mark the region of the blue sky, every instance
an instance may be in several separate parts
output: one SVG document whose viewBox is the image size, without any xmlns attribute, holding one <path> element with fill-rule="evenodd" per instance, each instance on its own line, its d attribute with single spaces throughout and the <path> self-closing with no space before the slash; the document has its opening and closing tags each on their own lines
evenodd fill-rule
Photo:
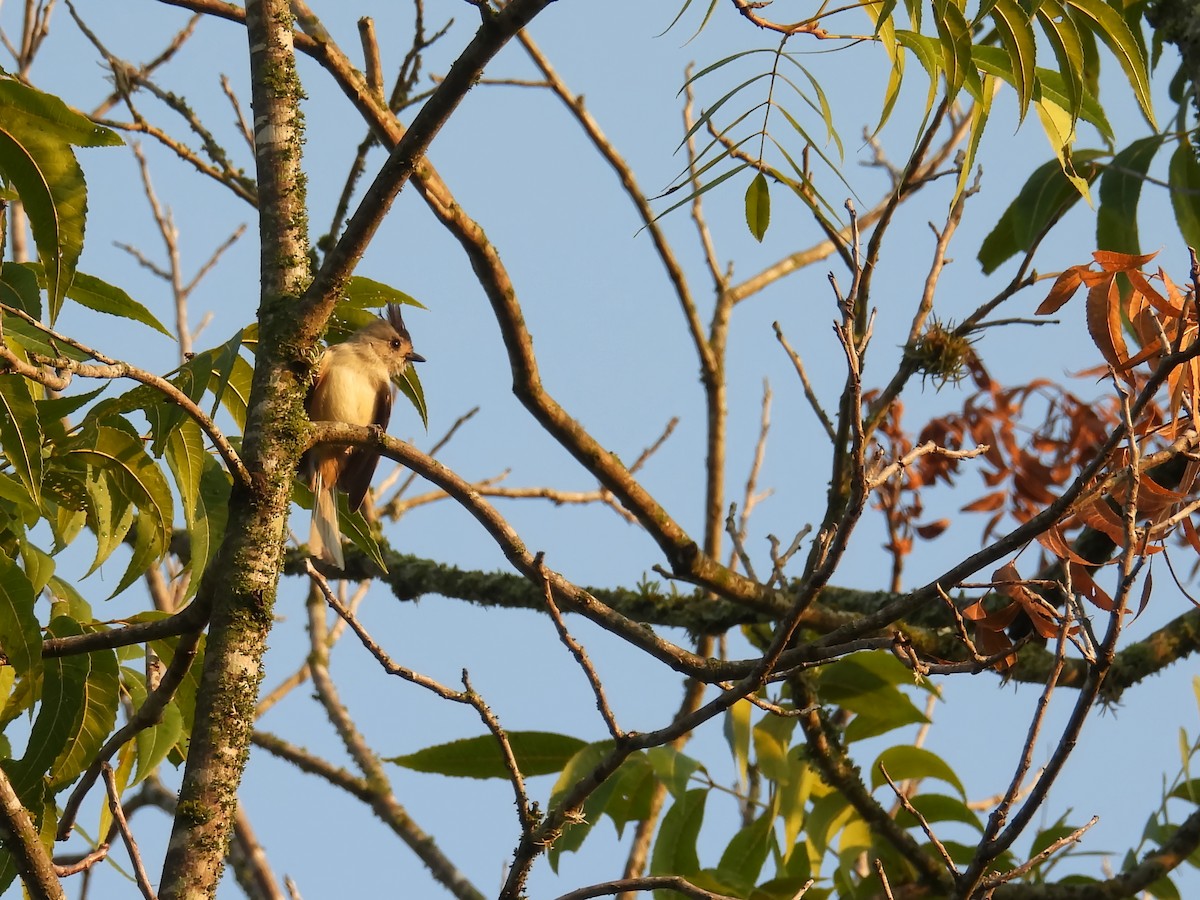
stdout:
<svg viewBox="0 0 1200 900">
<path fill-rule="evenodd" d="M 604 443 L 629 461 L 653 442 L 672 415 L 681 425 L 645 469 L 645 484 L 695 536 L 701 531 L 703 412 L 697 365 L 680 312 L 633 208 L 560 104 L 543 90 L 485 83 L 475 87 L 429 153 L 462 206 L 484 226 L 514 277 L 548 389 Z M 515 402 L 495 321 L 464 256 L 407 188 L 357 271 L 411 293 L 429 308 L 408 315 L 431 413 L 428 434 L 413 411 L 398 404 L 390 431 L 427 447 L 470 407 L 481 410 L 438 458 L 469 479 L 510 472 L 505 483 L 587 491 L 595 485 Z M 664 34 L 680 3 L 561 1 L 536 22 L 531 33 L 634 169 L 647 195 L 663 192 L 682 169 L 680 91 L 687 63 L 707 64 L 743 48 L 772 44 L 721 3 L 708 27 L 691 41 L 698 11 Z M 738 501 L 754 450 L 764 378 L 774 391 L 772 431 L 759 484 L 775 491 L 752 516 L 748 548 L 764 563 L 769 532 L 784 538 L 820 519 L 829 450 L 770 324 L 776 320 L 805 360 L 818 393 L 831 409 L 844 371 L 831 326 L 836 313 L 826 274 L 850 280 L 832 260 L 783 281 L 737 307 L 731 329 L 728 496 Z M 363 620 L 397 660 L 453 685 L 464 667 L 507 727 L 604 737 L 586 683 L 544 616 L 475 609 L 437 596 L 402 605 L 377 588 L 363 606 Z M 366 896 L 407 886 L 407 896 L 439 896 L 416 861 L 355 802 L 256 752 L 242 795 L 273 864 L 312 899 L 351 886 Z M 1119 852 L 1133 840 L 1178 762 L 1178 730 L 1198 731 L 1188 662 L 1129 691 L 1122 707 L 1092 717 L 1070 772 L 1050 797 L 1045 824 L 1072 808 L 1072 822 L 1103 816 L 1085 847 Z M 240 222 L 252 226 L 191 298 L 191 324 L 213 315 L 197 346 L 221 342 L 255 315 L 257 282 L 253 210 L 145 140 L 158 195 L 175 215 L 185 267 L 193 271 Z M 1012 93 L 999 96 L 980 156 L 983 189 L 970 203 L 937 294 L 938 316 L 959 320 L 1002 284 L 979 274 L 977 247 L 1029 172 L 1051 155 L 1033 115 L 1018 129 Z M 1007 686 L 987 675 L 947 682 L 927 745 L 957 767 L 973 799 L 1001 791 L 1009 779 L 1037 688 Z M 508 785 L 459 781 L 396 771 L 397 797 L 485 894 L 496 891 L 517 835 Z M 662 561 L 651 541 L 609 511 L 524 500 L 499 504 L 530 547 L 547 551 L 547 563 L 580 585 L 632 585 Z M 81 267 L 119 285 L 167 321 L 171 314 L 165 287 L 111 245 L 120 240 L 162 258 L 132 157 L 119 149 L 83 153 L 90 191 L 88 237 Z M 386 678 L 358 645 L 347 639 L 333 653 L 334 676 L 368 739 L 386 756 L 482 732 L 476 717 Z M 953 182 L 945 178 L 902 212 L 876 276 L 877 325 L 866 381 L 886 384 L 921 290 L 934 242 L 928 222 L 943 222 Z M 794 46 L 828 93 L 845 149 L 845 177 L 865 210 L 885 184 L 861 135 L 880 115 L 882 52 L 868 43 L 841 50 L 797 40 Z M 207 21 L 158 81 L 185 97 L 250 171 L 253 164 L 217 80 L 224 73 L 245 97 L 245 32 L 227 22 Z M 313 239 L 323 232 L 363 127 L 323 72 L 303 60 Z M 803 208 L 776 189 L 772 227 L 760 245 L 746 232 L 741 206 L 747 176 L 730 180 L 705 198 L 718 255 L 741 279 L 820 238 Z M 991 330 L 977 346 L 999 380 L 1064 377 L 1100 360 L 1084 329 L 1082 306 L 1071 304 L 1056 325 Z M 661 727 L 679 700 L 679 679 L 588 624 L 571 622 L 595 659 L 625 728 Z M 445 501 L 413 511 L 387 533 L 394 548 L 475 569 L 504 569 L 505 559 L 469 516 Z M 77 10 L 114 52 L 133 60 L 148 59 L 187 16 L 159 3 L 79 0 Z M 86 111 L 107 93 L 104 71 L 61 9 L 32 81 Z M 312 2 L 339 43 L 357 58 L 356 18 L 373 16 L 389 72 L 407 47 L 408 5 L 388 2 Z M 905 584 L 916 585 L 977 547 L 984 522 L 955 511 L 975 495 L 967 489 L 928 496 L 929 517 L 955 516 L 951 532 L 914 553 Z M 161 372 L 175 365 L 175 345 L 69 307 L 59 325 L 112 355 Z M 304 661 L 304 584 L 284 579 L 264 686 L 269 689 Z M 564 857 L 558 880 L 539 863 L 530 896 L 545 897 L 618 874 L 623 852 L 593 848 L 612 833 L 604 823 L 577 857 Z M 266 715 L 261 726 L 343 763 L 345 756 L 305 688 Z M 868 514 L 834 583 L 867 589 L 887 587 L 880 522 Z M 1142 242 L 1182 281 L 1187 261 L 1159 189 L 1147 188 Z M 1082 203 L 1043 248 L 1039 271 L 1085 262 L 1095 242 L 1090 211 Z M 469 36 L 476 11 L 466 3 L 430 0 L 426 13 L 431 31 L 453 16 L 456 24 L 429 53 L 425 72 L 442 73 Z M 925 98 L 923 74 L 912 64 L 903 99 L 880 137 L 894 163 L 911 147 Z M 707 318 L 712 290 L 686 210 L 664 219 Z M 1106 77 L 1103 99 L 1122 143 L 1147 132 L 1126 85 Z M 961 405 L 962 393 L 913 385 L 904 398 L 909 424 Z M 718 778 L 730 778 L 719 723 L 711 723 L 692 747 Z M 1165 590 L 1128 635 L 1142 634 L 1187 609 L 1187 601 Z M 156 879 L 164 827 L 144 812 L 133 821 Z M 514 44 L 497 57 L 489 78 L 533 78 L 522 50 Z M 718 72 L 699 84 L 700 103 L 712 102 L 737 82 Z M 124 569 L 116 560 L 81 586 L 99 598 Z M 1046 292 L 1039 287 L 1014 300 L 1006 314 L 1029 317 Z M 838 206 L 847 186 L 827 178 L 821 187 Z M 11 35 L 19 9 L 9 5 L 0 22 Z M 144 111 L 159 122 L 168 117 L 147 98 Z M 1074 388 L 1086 396 L 1101 389 L 1085 381 Z M 710 865 L 721 850 L 713 830 Z"/>
</svg>

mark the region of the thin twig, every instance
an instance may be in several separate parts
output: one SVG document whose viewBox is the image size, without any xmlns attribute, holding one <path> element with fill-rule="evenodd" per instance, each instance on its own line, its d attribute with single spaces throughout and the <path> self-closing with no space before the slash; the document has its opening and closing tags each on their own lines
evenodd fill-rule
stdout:
<svg viewBox="0 0 1200 900">
<path fill-rule="evenodd" d="M 543 556 L 539 553 L 536 558 L 536 565 L 541 571 L 545 601 L 561 640 L 568 648 L 583 671 L 595 696 L 597 708 L 602 716 L 613 739 L 619 741 L 625 734 L 619 725 L 608 701 L 601 681 L 586 651 L 570 633 L 555 602 Z"/>
<path fill-rule="evenodd" d="M 143 896 L 148 900 L 156 900 L 156 896 L 144 866 L 134 837 L 130 829 L 123 810 L 112 767 L 106 761 L 102 766 L 102 772 L 107 791 L 109 809 L 125 844 L 135 872 L 136 881 Z"/>
<path fill-rule="evenodd" d="M 914 817 L 941 857 L 949 873 L 953 876 L 957 876 L 958 872 L 957 868 L 947 849 L 938 838 L 927 820 L 913 805 L 906 794 L 898 786 L 887 771 L 885 766 L 880 762 L 878 769 L 894 792 L 898 801 L 905 811 Z"/>
<path fill-rule="evenodd" d="M 836 433 L 832 422 L 820 403 L 808 377 L 807 372 L 799 355 L 788 342 L 778 321 L 772 323 L 777 339 L 791 360 L 800 380 L 805 396 L 831 442 L 836 440 Z"/>
</svg>

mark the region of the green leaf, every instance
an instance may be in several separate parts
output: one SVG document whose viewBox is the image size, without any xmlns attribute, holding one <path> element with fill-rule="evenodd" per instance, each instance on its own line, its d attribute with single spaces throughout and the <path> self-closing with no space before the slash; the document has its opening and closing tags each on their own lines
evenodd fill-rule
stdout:
<svg viewBox="0 0 1200 900">
<path fill-rule="evenodd" d="M 940 757 L 925 748 L 905 745 L 900 745 L 889 748 L 880 754 L 871 768 L 873 789 L 886 783 L 880 768 L 885 768 L 892 779 L 898 784 L 903 780 L 933 778 L 941 780 L 955 788 L 965 798 L 965 791 L 961 782 L 952 768 Z"/>
<path fill-rule="evenodd" d="M 240 338 L 236 335 L 234 339 L 227 343 L 222 349 L 225 356 L 217 361 L 222 364 L 228 359 L 229 364 L 228 369 L 221 369 L 214 365 L 213 375 L 218 377 L 218 372 L 227 373 L 216 382 L 219 387 L 218 396 L 221 404 L 232 417 L 240 430 L 245 428 L 251 384 L 253 377 L 253 366 L 239 353 L 240 347 L 233 342 Z"/>
<path fill-rule="evenodd" d="M 42 314 L 40 289 L 37 274 L 30 266 L 6 261 L 0 269 L 0 301 L 6 305 L 23 311 L 35 319 L 40 319 Z"/>
<path fill-rule="evenodd" d="M 124 142 L 115 131 L 95 123 L 85 115 L 71 108 L 56 96 L 45 93 L 11 78 L 0 78 L 0 121 L 6 122 L 11 129 L 19 133 L 32 132 L 73 145 L 87 147 L 122 146 Z"/>
<path fill-rule="evenodd" d="M 938 83 L 944 69 L 943 56 L 941 46 L 936 40 L 914 31 L 898 30 L 895 35 L 899 44 L 914 53 L 925 70 L 929 80 L 924 117 L 921 124 L 922 131 L 935 102 L 938 95 Z"/>
<path fill-rule="evenodd" d="M 86 514 L 83 509 L 77 509 L 72 506 L 59 505 L 53 518 L 46 521 L 52 531 L 55 541 L 53 552 L 57 553 L 71 544 L 82 531 L 86 522 Z"/>
<path fill-rule="evenodd" d="M 1084 67 L 1084 55 L 1083 44 L 1073 19 L 1069 16 L 1061 0 L 1042 0 L 1037 9 L 1036 15 L 1043 32 L 1055 55 L 1058 66 L 1056 74 L 1062 79 L 1066 101 L 1064 106 L 1075 120 L 1080 116 L 1084 91 L 1083 77 Z M 1044 74 L 1038 77 L 1044 82 Z"/>
<path fill-rule="evenodd" d="M 39 422 L 47 441 L 57 442 L 66 440 L 68 423 L 64 421 L 79 410 L 99 397 L 107 388 L 106 383 L 93 390 L 80 394 L 52 397 L 35 400 Z"/>
<path fill-rule="evenodd" d="M 814 803 L 805 825 L 805 832 L 817 859 L 823 856 L 833 842 L 834 838 L 857 814 L 842 793 L 834 791 L 822 797 Z"/>
<path fill-rule="evenodd" d="M 113 495 L 108 478 L 96 467 L 89 467 L 83 483 L 87 492 L 88 502 L 87 506 L 88 520 L 96 540 L 96 553 L 92 564 L 83 577 L 88 576 L 97 570 L 121 544 L 134 522 L 133 506 L 131 501 L 123 495 Z"/>
<path fill-rule="evenodd" d="M 0 647 L 18 675 L 24 678 L 36 678 L 42 668 L 42 641 L 40 627 L 34 611 L 36 595 L 26 574 L 8 557 L 0 552 Z"/>
<path fill-rule="evenodd" d="M 1007 208 L 996 225 L 983 241 L 978 256 L 984 274 L 990 274 L 1013 255 L 1030 251 L 1055 222 L 1080 199 L 1080 195 L 1064 175 L 1058 161 L 1051 161 L 1037 168 L 1030 176 L 1016 198 Z M 1075 162 L 1090 181 L 1099 174 L 1100 167 L 1089 165 L 1091 161 L 1104 155 L 1103 151 L 1079 151 L 1074 154 Z"/>
<path fill-rule="evenodd" d="M 547 808 L 556 808 L 582 779 L 593 777 L 598 766 L 612 753 L 614 745 L 610 740 L 585 745 L 573 755 L 563 768 L 550 793 Z M 582 821 L 573 821 L 564 829 L 563 834 L 549 853 L 550 863 L 556 868 L 559 854 L 564 850 L 576 849 L 592 828 L 595 818 L 587 819 L 586 812 L 589 807 L 602 806 L 611 795 L 614 774 L 590 794 L 583 807 L 584 815 Z"/>
<path fill-rule="evenodd" d="M 1100 180 L 1096 228 L 1097 248 L 1138 255 L 1140 250 L 1137 222 L 1137 209 L 1142 187 L 1152 161 L 1162 144 L 1161 137 L 1155 136 L 1137 140 L 1116 154 L 1104 170 Z"/>
<path fill-rule="evenodd" d="M 1119 10 L 1103 0 L 1066 0 L 1067 5 L 1079 12 L 1091 26 L 1092 33 L 1103 41 L 1117 58 L 1134 92 L 1144 117 L 1153 130 L 1157 130 L 1153 109 L 1146 61 L 1137 37 Z"/>
<path fill-rule="evenodd" d="M 946 83 L 946 99 L 951 102 L 975 69 L 971 55 L 971 26 L 958 6 L 949 0 L 934 0 L 933 7 L 942 53 L 943 67 Z"/>
<path fill-rule="evenodd" d="M 655 216 L 656 220 L 660 219 L 677 209 L 691 202 L 696 198 L 715 188 L 725 181 L 734 176 L 749 166 L 749 163 L 739 163 L 732 168 L 722 173 L 712 180 L 704 183 L 699 188 L 689 192 L 686 196 Z M 723 156 L 709 162 L 704 168 L 715 165 Z M 741 143 L 752 139 L 748 136 Z"/>
<path fill-rule="evenodd" d="M 133 532 L 134 536 L 133 551 L 125 571 L 117 585 L 109 596 L 109 600 L 119 595 L 127 588 L 140 579 L 164 557 L 168 546 L 163 540 L 159 523 L 155 517 L 141 509 L 135 519 Z"/>
<path fill-rule="evenodd" d="M 1163 877 L 1157 880 L 1145 888 L 1146 892 L 1158 900 L 1181 900 L 1181 895 L 1178 889 L 1169 876 L 1164 875 Z"/>
<path fill-rule="evenodd" d="M 196 696 L 203 667 L 203 660 L 206 642 L 203 634 L 187 672 L 183 678 L 173 700 L 180 713 L 183 730 L 180 746 L 185 746 L 191 732 L 194 720 Z M 149 646 L 166 666 L 170 666 L 174 661 L 179 641 L 178 637 L 150 641 Z M 164 618 L 166 614 L 156 611 L 147 611 L 128 618 L 128 622 L 155 621 Z M 181 762 L 183 758 L 181 753 L 177 758 Z"/>
<path fill-rule="evenodd" d="M 415 365 L 408 365 L 396 383 L 400 391 L 412 404 L 417 411 L 424 427 L 428 430 L 428 410 L 422 385 Z"/>
<path fill-rule="evenodd" d="M 959 168 L 955 191 L 951 201 L 952 205 L 957 202 L 967 188 L 981 140 L 990 114 L 992 100 L 994 96 L 996 84 L 991 76 L 984 78 L 980 97 L 971 109 L 971 124 L 969 138 Z"/>
<path fill-rule="evenodd" d="M 642 821 L 650 815 L 652 801 L 657 784 L 653 771 L 644 753 L 637 752 L 631 755 L 623 762 L 616 772 L 590 793 L 577 820 L 572 823 L 548 851 L 548 859 L 554 871 L 558 871 L 558 861 L 563 853 L 577 851 L 603 815 L 609 815 L 620 835 L 628 821 Z M 562 797 L 556 792 L 552 797 L 551 807 Z"/>
<path fill-rule="evenodd" d="M 559 859 L 563 853 L 578 851 L 597 823 L 615 792 L 617 780 L 620 776 L 621 767 L 617 772 L 591 791 L 578 815 L 572 816 L 569 825 L 546 854 L 553 870 L 557 873 Z M 574 763 L 569 763 L 557 782 L 549 803 L 551 809 L 561 800 L 564 793 L 575 785 L 577 779 L 566 777 L 566 771 L 574 769 Z M 585 759 L 599 761 L 601 755 L 593 755 L 587 747 L 581 751 Z"/>
<path fill-rule="evenodd" d="M 778 784 L 779 807 L 778 814 L 784 826 L 784 847 L 794 847 L 807 817 L 807 805 L 818 779 L 812 768 L 799 752 L 789 753 L 789 769 L 787 778 Z"/>
<path fill-rule="evenodd" d="M 40 259 L 45 270 L 49 294 L 51 323 L 57 317 L 63 298 L 74 277 L 75 267 L 82 248 L 86 211 L 86 185 L 71 146 L 117 146 L 123 143 L 114 131 L 97 125 L 55 97 L 8 78 L 0 79 L 0 159 L 0 172 L 15 188 L 25 206 Z"/>
<path fill-rule="evenodd" d="M 51 612 L 51 618 L 65 615 L 81 623 L 90 623 L 96 621 L 90 605 L 79 593 L 73 585 L 55 575 L 50 577 L 46 586 L 48 595 L 52 601 Z M 141 652 L 137 650 L 128 652 Z"/>
<path fill-rule="evenodd" d="M 120 490 L 126 498 L 131 499 L 141 512 L 149 517 L 157 545 L 164 550 L 168 546 L 173 520 L 173 501 L 168 483 L 155 462 L 145 451 L 137 435 L 130 430 L 110 425 L 102 425 L 80 434 L 79 443 L 68 452 L 71 458 L 95 467 L 112 480 L 112 487 Z M 113 419 L 114 424 L 124 420 Z"/>
<path fill-rule="evenodd" d="M 65 756 L 73 746 L 84 718 L 87 696 L 86 684 L 90 666 L 88 658 L 91 654 L 77 654 L 64 657 L 56 657 L 45 661 L 41 699 L 37 715 L 32 726 L 26 751 L 21 761 L 29 776 L 49 773 L 57 760 Z M 51 637 L 73 636 L 82 633 L 79 624 L 63 616 L 52 621 L 48 631 Z"/>
<path fill-rule="evenodd" d="M 186 566 L 193 575 L 188 584 L 188 597 L 199 587 L 200 575 L 207 567 L 218 546 L 225 527 L 231 482 L 229 475 L 211 455 L 205 452 L 203 435 L 198 425 L 192 419 L 186 419 L 167 437 L 166 460 L 175 478 L 189 536 L 189 548 L 180 554 Z M 380 554 L 376 544 L 375 555 Z"/>
<path fill-rule="evenodd" d="M 139 731 L 135 739 L 136 749 L 136 770 L 134 776 L 127 787 L 132 787 L 150 775 L 179 743 L 183 734 L 183 725 L 181 713 L 174 703 L 169 703 L 164 710 L 161 721 L 157 724 Z M 139 709 L 147 698 L 144 676 L 141 672 L 126 667 L 122 669 L 122 682 L 128 691 L 134 708 Z"/>
<path fill-rule="evenodd" d="M 379 309 L 390 303 L 395 303 L 427 309 L 423 304 L 411 296 L 389 285 L 361 276 L 351 276 L 343 293 L 344 301 L 362 309 Z"/>
<path fill-rule="evenodd" d="M 694 39 L 707 25 L 719 0 L 710 0 L 707 10 L 701 22 L 696 31 L 689 40 Z M 678 23 L 693 1 L 694 0 L 685 0 L 685 1 L 679 12 L 663 32 L 658 35 L 660 37 L 668 32 Z"/>
<path fill-rule="evenodd" d="M 480 779 L 509 777 L 499 746 L 491 734 L 483 736 L 455 741 L 426 748 L 411 754 L 389 758 L 389 762 L 417 771 L 455 777 L 464 777 Z M 588 744 L 580 739 L 550 732 L 528 731 L 508 733 L 509 742 L 522 774 L 527 777 L 560 772 Z"/>
<path fill-rule="evenodd" d="M 906 725 L 926 722 L 926 717 L 897 685 L 911 685 L 912 673 L 889 653 L 874 651 L 853 654 L 823 668 L 819 685 L 819 693 L 824 702 L 833 703 L 857 714 L 845 732 L 848 741 L 866 739 Z"/>
<path fill-rule="evenodd" d="M 51 357 L 62 357 L 79 361 L 86 360 L 86 354 L 67 344 L 60 342 L 52 343 L 48 336 L 39 328 L 13 315 L 6 313 L 1 317 L 5 337 L 11 349 L 37 353 Z"/>
<path fill-rule="evenodd" d="M 1075 138 L 1075 123 L 1065 108 L 1054 102 L 1046 94 L 1041 94 L 1035 104 L 1039 121 L 1055 154 L 1064 175 L 1077 193 L 1091 204 L 1089 186 L 1091 179 L 1081 175 L 1075 170 L 1072 148 Z"/>
<path fill-rule="evenodd" d="M 877 37 L 884 48 L 890 62 L 890 70 L 879 119 L 872 131 L 872 136 L 878 135 L 890 117 L 898 99 L 903 81 L 905 58 L 896 35 L 895 24 L 890 15 L 890 8 L 894 8 L 896 0 L 886 0 L 878 7 L 881 11 L 878 16 L 875 27 Z M 877 8 L 874 4 L 867 4 L 868 13 Z"/>
<path fill-rule="evenodd" d="M 53 576 L 56 566 L 54 559 L 29 540 L 25 540 L 19 543 L 19 551 L 23 568 L 29 580 L 35 597 L 39 595 Z"/>
<path fill-rule="evenodd" d="M 1196 804 L 1200 804 L 1200 778 L 1185 781 L 1175 786 L 1167 796 L 1171 798 L 1184 800 Z"/>
<path fill-rule="evenodd" d="M 761 80 L 770 78 L 771 72 L 758 72 L 727 92 L 714 103 L 706 107 L 702 113 L 690 127 L 679 143 L 677 149 L 682 149 L 690 139 L 710 122 L 715 114 L 731 99 L 749 86 Z M 741 52 L 704 69 L 692 77 L 685 85 L 695 81 L 714 69 L 734 59 L 751 53 L 770 52 L 759 49 Z M 723 132 L 728 132 L 728 126 Z"/>
<path fill-rule="evenodd" d="M 791 738 L 797 720 L 793 718 L 767 715 L 753 728 L 753 739 L 756 762 L 761 773 L 769 780 L 779 783 L 785 783 L 791 772 L 791 765 L 788 757 Z"/>
<path fill-rule="evenodd" d="M 146 325 L 169 337 L 174 337 L 147 308 L 133 299 L 123 290 L 85 273 L 77 271 L 66 295 L 82 305 L 99 312 L 135 321 Z"/>
<path fill-rule="evenodd" d="M 1057 72 L 1042 68 L 1038 68 L 1038 91 L 1035 95 L 1037 99 L 1049 102 L 1061 108 L 1065 113 L 1070 114 L 1072 101 L 1068 95 L 1068 90 L 1062 76 Z M 1081 86 L 1081 97 L 1078 117 L 1094 126 L 1107 141 L 1111 142 L 1114 135 L 1112 127 L 1107 119 L 1103 109 L 1092 93 Z"/>
<path fill-rule="evenodd" d="M 20 375 L 0 375 L 0 447 L 7 462 L 26 488 L 34 505 L 41 507 L 41 487 L 43 475 L 42 443 L 43 439 L 40 423 L 29 382 Z"/>
<path fill-rule="evenodd" d="M 199 497 L 204 461 L 209 455 L 205 452 L 203 436 L 199 425 L 193 420 L 187 419 L 167 435 L 165 455 L 167 463 L 174 477 L 177 486 L 185 521 L 190 530 L 194 524 Z"/>
<path fill-rule="evenodd" d="M 45 681 L 48 690 L 54 677 L 61 677 L 63 692 L 80 690 L 80 709 L 71 729 L 66 733 L 64 745 L 50 769 L 51 787 L 57 791 L 70 784 L 90 764 L 115 724 L 119 703 L 118 663 L 114 651 L 101 649 L 47 662 Z M 60 617 L 52 621 L 49 630 L 52 636 L 61 637 L 82 634 L 84 630 L 72 619 Z M 44 693 L 43 706 L 49 701 Z"/>
<path fill-rule="evenodd" d="M 228 517 L 229 501 L 232 485 L 232 476 L 211 456 L 205 456 L 201 479 L 201 485 L 192 524 L 189 529 L 190 545 L 186 563 L 193 575 L 187 590 L 187 597 L 193 596 L 200 583 L 200 576 L 215 557 L 225 533 Z"/>
<path fill-rule="evenodd" d="M 1032 97 L 1035 83 L 1036 41 L 1030 17 L 1015 0 L 997 0 L 990 15 L 1009 59 L 1013 83 L 1018 95 L 1019 121 L 1023 120 Z"/>
<path fill-rule="evenodd" d="M 1178 227 L 1186 244 L 1194 248 L 1200 248 L 1200 162 L 1197 162 L 1195 148 L 1186 140 L 1181 140 L 1171 157 L 1169 168 L 1170 195 Z"/>
<path fill-rule="evenodd" d="M 615 775 L 606 781 L 602 788 L 612 786 L 605 803 L 596 810 L 610 817 L 620 837 L 626 824 L 645 820 L 651 813 L 653 799 L 658 782 L 653 767 L 644 753 L 635 753 L 626 759 Z M 591 811 L 592 804 L 590 799 L 585 808 L 585 816 Z M 596 821 L 597 816 L 589 816 L 589 821 Z"/>
<path fill-rule="evenodd" d="M 739 784 L 746 784 L 748 776 L 749 753 L 751 736 L 751 715 L 753 706 L 748 700 L 740 699 L 725 713 L 723 727 L 725 738 L 730 748 L 738 772 Z"/>
<path fill-rule="evenodd" d="M 739 830 L 730 841 L 722 855 L 717 871 L 718 876 L 735 885 L 753 889 L 774 843 L 773 815 L 767 811 L 748 825 Z"/>
<path fill-rule="evenodd" d="M 650 871 L 652 875 L 688 875 L 698 871 L 700 867 L 697 849 L 697 842 L 704 815 L 708 792 L 705 788 L 688 791 L 674 802 L 663 818 L 651 856 Z M 669 893 L 656 891 L 654 896 L 666 898 Z"/>
<path fill-rule="evenodd" d="M 0 506 L 9 517 L 14 533 L 20 530 L 21 523 L 26 528 L 31 528 L 41 519 L 42 513 L 34 504 L 26 487 L 15 477 L 6 473 L 0 473 L 0 498 L 3 502 Z"/>
<path fill-rule="evenodd" d="M 755 176 L 748 187 L 745 197 L 745 208 L 747 224 L 751 234 L 758 242 L 762 241 L 770 222 L 770 200 L 769 187 L 765 175 L 760 171 Z"/>
<path fill-rule="evenodd" d="M 385 573 L 388 571 L 378 542 L 375 538 L 372 526 L 361 509 L 353 511 L 349 509 L 346 495 L 339 492 L 338 496 L 339 516 L 339 524 L 342 534 Z"/>
<path fill-rule="evenodd" d="M 646 753 L 657 777 L 668 789 L 671 794 L 678 799 L 686 793 L 693 774 L 704 767 L 700 762 L 669 746 L 650 748 Z"/>
<path fill-rule="evenodd" d="M 977 815 L 962 799 L 942 794 L 925 793 L 921 792 L 910 798 L 910 802 L 928 823 L 949 822 L 957 822 L 965 824 L 982 833 L 984 828 Z M 914 816 L 903 809 L 896 814 L 897 823 L 906 828 L 917 827 L 919 823 Z"/>
<path fill-rule="evenodd" d="M 86 187 L 83 174 L 68 144 L 47 140 L 32 132 L 15 135 L 0 126 L 0 172 L 17 190 L 27 213 L 30 226 L 47 281 L 51 324 L 56 319 L 82 249 L 86 209 Z"/>
</svg>

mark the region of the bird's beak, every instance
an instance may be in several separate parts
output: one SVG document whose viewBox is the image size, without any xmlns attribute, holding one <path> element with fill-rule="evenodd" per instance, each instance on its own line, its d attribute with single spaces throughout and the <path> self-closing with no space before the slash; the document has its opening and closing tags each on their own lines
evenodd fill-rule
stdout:
<svg viewBox="0 0 1200 900">
<path fill-rule="evenodd" d="M 424 357 L 412 351 L 407 358 L 408 362 L 419 363 L 427 361 Z"/>
</svg>

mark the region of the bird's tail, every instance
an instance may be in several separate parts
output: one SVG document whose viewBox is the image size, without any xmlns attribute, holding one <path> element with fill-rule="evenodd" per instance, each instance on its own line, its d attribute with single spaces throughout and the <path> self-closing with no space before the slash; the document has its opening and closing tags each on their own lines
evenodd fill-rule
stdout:
<svg viewBox="0 0 1200 900">
<path fill-rule="evenodd" d="M 309 543 L 310 553 L 315 557 L 340 569 L 344 569 L 345 564 L 343 556 L 336 495 L 336 482 L 325 484 L 325 477 L 319 464 L 314 475 L 312 487 L 314 498 L 312 521 Z"/>
</svg>

